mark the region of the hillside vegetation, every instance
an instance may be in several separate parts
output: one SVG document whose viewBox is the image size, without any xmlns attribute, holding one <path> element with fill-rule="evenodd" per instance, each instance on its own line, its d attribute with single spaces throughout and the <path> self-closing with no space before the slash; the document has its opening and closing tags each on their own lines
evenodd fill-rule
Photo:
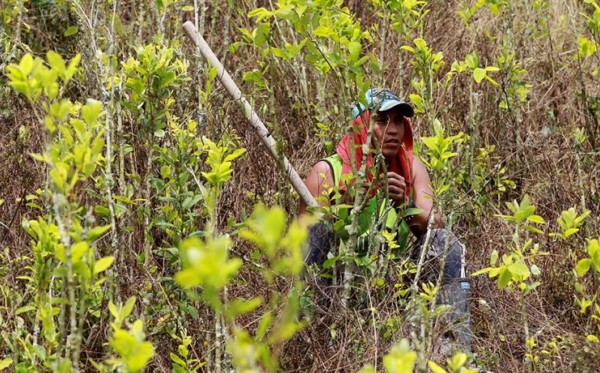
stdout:
<svg viewBox="0 0 600 373">
<path fill-rule="evenodd" d="M 598 372 L 600 355 L 600 1 L 596 0 L 225 0 L 0 0 L 0 371 L 249 371 L 474 372 L 476 367 L 494 372 Z M 322 292 L 302 263 L 302 250 L 312 218 L 296 216 L 299 198 L 234 101 L 181 28 L 184 21 L 192 21 L 230 73 L 300 175 L 330 153 L 352 122 L 350 107 L 371 87 L 388 87 L 415 105 L 415 148 L 431 174 L 435 208 L 467 248 L 474 338 L 472 354 L 457 351 L 447 356 L 440 352 L 445 307 L 436 305 L 438 284 L 420 282 L 414 261 L 377 252 L 362 258 L 353 255 L 357 228 L 349 219 L 339 226 L 351 236 L 325 263 L 334 286 Z M 370 240 L 395 244 L 394 237 L 374 230 Z"/>
</svg>

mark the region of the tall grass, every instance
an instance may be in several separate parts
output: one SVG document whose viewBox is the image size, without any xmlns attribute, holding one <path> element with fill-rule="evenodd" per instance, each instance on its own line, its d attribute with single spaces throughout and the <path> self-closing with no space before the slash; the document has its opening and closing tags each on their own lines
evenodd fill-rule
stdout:
<svg viewBox="0 0 600 373">
<path fill-rule="evenodd" d="M 431 162 L 431 148 L 420 137 L 453 136 L 452 157 L 430 172 L 440 192 L 434 201 L 467 248 L 469 272 L 489 267 L 492 255 L 514 255 L 514 223 L 498 217 L 512 213 L 504 204 L 528 196 L 546 222 L 538 227 L 544 234 L 520 237 L 535 239 L 544 255 L 535 258 L 538 286 L 525 296 L 516 288 L 498 289 L 495 281 L 484 276 L 474 277 L 471 306 L 474 322 L 476 363 L 492 371 L 592 371 L 598 358 L 597 290 L 599 276 L 593 271 L 577 274 L 577 263 L 592 256 L 593 240 L 600 236 L 600 152 L 598 148 L 600 105 L 600 12 L 597 1 L 489 0 L 423 1 L 329 1 L 316 12 L 337 36 L 354 29 L 361 33 L 359 57 L 372 56 L 357 70 L 350 49 L 334 37 L 315 37 L 316 25 L 295 25 L 285 13 L 269 19 L 269 32 L 257 37 L 253 30 L 263 21 L 247 14 L 262 7 L 275 11 L 278 5 L 271 1 L 162 1 L 137 3 L 129 1 L 4 0 L 0 8 L 0 160 L 0 330 L 0 353 L 12 369 L 24 360 L 43 370 L 57 366 L 31 356 L 60 348 L 42 340 L 53 319 L 62 337 L 72 332 L 69 358 L 83 370 L 93 369 L 95 362 L 122 363 L 129 360 L 114 347 L 116 331 L 135 336 L 134 319 L 145 320 L 138 346 L 150 341 L 156 350 L 146 369 L 165 371 L 178 364 L 170 352 L 189 362 L 188 368 L 208 363 L 204 369 L 226 368 L 242 350 L 230 351 L 224 345 L 235 336 L 234 325 L 254 336 L 260 334 L 263 311 L 283 304 L 275 301 L 229 320 L 206 301 L 183 290 L 173 279 L 183 267 L 179 245 L 189 236 L 229 235 L 233 241 L 227 252 L 243 261 L 239 271 L 221 294 L 220 303 L 239 298 L 277 299 L 272 294 L 288 294 L 296 282 L 286 275 L 265 276 L 265 268 L 274 263 L 237 234 L 258 203 L 282 206 L 290 217 L 296 213 L 297 197 L 239 111 L 180 28 L 185 20 L 194 20 L 302 175 L 316 162 L 331 153 L 349 124 L 349 105 L 367 85 L 387 86 L 413 101 L 419 110 L 414 122 L 419 156 Z M 23 222 L 65 215 L 52 210 L 50 166 L 33 160 L 30 153 L 44 153 L 52 143 L 61 144 L 62 135 L 50 135 L 45 127 L 42 100 L 30 102 L 8 85 L 7 65 L 18 63 L 27 52 L 42 58 L 52 49 L 68 60 L 81 53 L 80 70 L 61 91 L 61 97 L 84 104 L 89 97 L 102 103 L 103 158 L 95 176 L 78 184 L 69 214 L 84 227 L 107 226 L 106 233 L 89 243 L 96 248 L 95 260 L 111 255 L 115 261 L 93 294 L 73 283 L 77 275 L 49 264 L 48 287 L 35 287 L 26 279 L 46 257 L 34 258 L 36 240 L 23 229 Z M 325 294 L 329 311 L 310 310 L 311 293 L 298 297 L 299 307 L 311 315 L 292 340 L 270 344 L 271 355 L 285 371 L 357 371 L 366 364 L 382 367 L 383 357 L 397 341 L 407 337 L 421 367 L 434 355 L 444 328 L 426 306 L 433 290 L 420 287 L 421 303 L 409 303 L 410 297 L 397 295 L 409 289 L 413 264 L 408 261 L 394 268 L 395 287 L 382 286 L 365 272 L 355 273 L 354 303 L 342 309 L 339 288 Z M 205 173 L 210 173 L 209 148 L 202 135 L 230 151 L 245 147 L 247 155 L 235 161 L 232 172 L 211 201 Z M 590 212 L 576 232 L 564 238 L 548 233 L 561 232 L 560 214 L 573 206 L 578 215 Z M 66 291 L 66 302 L 52 305 L 61 312 L 37 310 L 42 289 L 50 296 Z M 296 46 L 309 36 L 321 50 L 300 49 L 296 55 L 281 55 L 287 46 Z M 138 299 L 128 312 L 118 312 L 130 297 Z M 115 304 L 120 318 L 104 310 Z M 282 1 L 297 10 L 301 1 Z M 401 346 L 396 356 L 413 356 Z M 424 40 L 427 49 L 419 49 L 415 39 Z M 75 300 L 77 291 L 88 295 Z"/>
</svg>

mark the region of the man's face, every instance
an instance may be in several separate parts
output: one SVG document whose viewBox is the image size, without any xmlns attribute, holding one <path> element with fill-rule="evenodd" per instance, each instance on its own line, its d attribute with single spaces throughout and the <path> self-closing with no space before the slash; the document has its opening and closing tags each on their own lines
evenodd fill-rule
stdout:
<svg viewBox="0 0 600 373">
<path fill-rule="evenodd" d="M 398 152 L 402 144 L 402 140 L 404 136 L 404 118 L 397 109 L 393 108 L 384 112 L 377 112 L 374 118 L 375 122 L 374 133 L 378 143 L 381 147 L 381 151 L 386 159 L 392 159 Z"/>
</svg>

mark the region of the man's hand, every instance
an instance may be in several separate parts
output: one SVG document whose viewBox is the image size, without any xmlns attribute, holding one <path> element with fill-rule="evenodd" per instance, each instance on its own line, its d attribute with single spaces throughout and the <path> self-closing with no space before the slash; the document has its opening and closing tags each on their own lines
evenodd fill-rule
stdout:
<svg viewBox="0 0 600 373">
<path fill-rule="evenodd" d="M 406 183 L 404 178 L 400 175 L 394 172 L 388 172 L 387 177 L 388 195 L 392 200 L 395 206 L 400 206 L 405 203 L 406 197 Z"/>
</svg>

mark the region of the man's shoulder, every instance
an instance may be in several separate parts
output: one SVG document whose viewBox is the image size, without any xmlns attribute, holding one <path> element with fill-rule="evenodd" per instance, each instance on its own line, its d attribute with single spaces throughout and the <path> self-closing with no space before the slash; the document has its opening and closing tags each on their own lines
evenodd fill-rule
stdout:
<svg viewBox="0 0 600 373">
<path fill-rule="evenodd" d="M 412 161 L 412 171 L 414 180 L 412 181 L 414 182 L 420 179 L 428 183 L 430 182 L 430 178 L 429 174 L 425 165 L 418 156 L 415 156 Z"/>
</svg>

